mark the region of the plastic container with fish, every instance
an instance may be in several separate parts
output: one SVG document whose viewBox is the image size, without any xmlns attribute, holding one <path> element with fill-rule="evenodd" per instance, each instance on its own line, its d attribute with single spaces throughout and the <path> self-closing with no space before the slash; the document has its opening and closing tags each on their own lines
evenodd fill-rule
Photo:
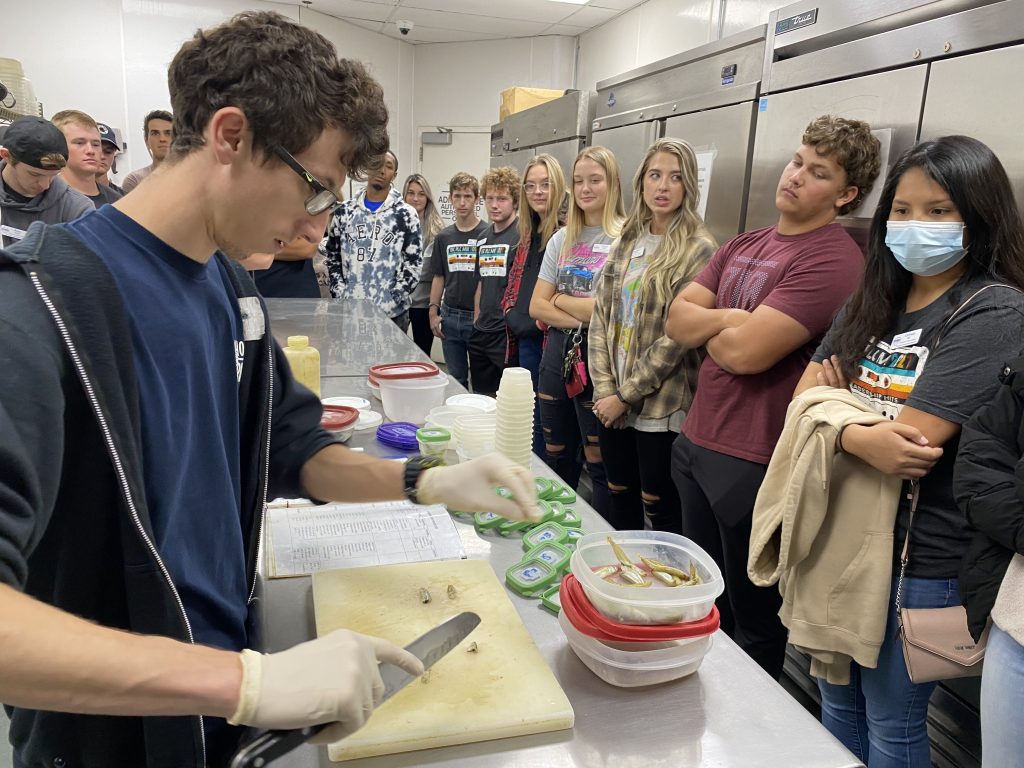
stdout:
<svg viewBox="0 0 1024 768">
<path fill-rule="evenodd" d="M 645 625 L 652 624 L 674 624 L 702 619 L 710 613 L 716 599 L 724 590 L 724 581 L 718 565 L 703 549 L 687 538 L 671 533 L 656 531 L 617 531 L 609 535 L 638 566 L 642 566 L 642 557 L 655 560 L 682 571 L 687 571 L 694 564 L 702 582 L 696 585 L 667 586 L 656 579 L 649 579 L 650 586 L 644 587 L 613 583 L 599 576 L 595 571 L 618 564 L 617 557 L 607 539 L 609 534 L 604 533 L 589 534 L 578 541 L 569 567 L 594 607 L 607 617 L 623 624 Z"/>
</svg>

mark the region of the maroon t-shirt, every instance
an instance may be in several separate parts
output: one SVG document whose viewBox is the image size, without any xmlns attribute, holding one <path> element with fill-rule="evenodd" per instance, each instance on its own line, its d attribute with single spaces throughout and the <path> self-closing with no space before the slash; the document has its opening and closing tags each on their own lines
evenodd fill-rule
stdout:
<svg viewBox="0 0 1024 768">
<path fill-rule="evenodd" d="M 737 375 L 726 372 L 708 355 L 700 368 L 697 390 L 683 428 L 685 435 L 697 445 L 749 461 L 767 464 L 782 430 L 786 411 L 796 384 L 837 311 L 857 286 L 864 265 L 861 251 L 840 224 L 833 223 L 809 233 L 793 236 L 778 235 L 775 226 L 744 233 L 722 245 L 695 281 L 716 294 L 716 308 L 739 308 L 750 312 L 762 304 L 784 313 L 802 324 L 812 335 L 807 344 L 791 353 L 768 370 L 758 374 Z"/>
</svg>

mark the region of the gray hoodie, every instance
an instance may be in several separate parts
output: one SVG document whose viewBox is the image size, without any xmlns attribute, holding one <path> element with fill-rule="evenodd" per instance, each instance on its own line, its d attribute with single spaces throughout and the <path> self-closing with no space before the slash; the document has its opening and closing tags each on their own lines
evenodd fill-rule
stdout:
<svg viewBox="0 0 1024 768">
<path fill-rule="evenodd" d="M 48 224 L 53 224 L 73 221 L 86 213 L 96 208 L 88 197 L 72 188 L 58 176 L 52 180 L 50 187 L 43 193 L 26 202 L 15 200 L 9 193 L 5 185 L 0 182 L 0 230 L 3 246 L 6 247 L 21 239 L 32 222 L 39 221 Z M 8 162 L 0 160 L 0 175 Z"/>
</svg>

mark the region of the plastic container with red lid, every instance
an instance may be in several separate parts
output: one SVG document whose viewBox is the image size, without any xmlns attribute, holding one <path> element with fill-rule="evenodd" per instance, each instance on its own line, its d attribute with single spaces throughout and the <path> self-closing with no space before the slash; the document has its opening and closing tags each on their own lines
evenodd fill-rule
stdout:
<svg viewBox="0 0 1024 768">
<path fill-rule="evenodd" d="M 562 609 L 575 628 L 583 634 L 601 641 L 642 643 L 680 640 L 704 637 L 713 633 L 719 628 L 720 620 L 717 608 L 713 606 L 710 613 L 704 619 L 673 624 L 653 625 L 635 625 L 619 623 L 605 616 L 592 605 L 578 580 L 570 573 L 564 577 L 560 591 L 560 598 Z"/>
<path fill-rule="evenodd" d="M 401 380 L 427 378 L 436 376 L 439 372 L 438 367 L 432 363 L 412 361 L 413 362 L 403 362 L 372 365 L 369 370 L 369 378 L 371 382 L 379 384 L 383 380 Z"/>
<path fill-rule="evenodd" d="M 571 595 L 574 577 L 570 574 L 563 583 L 560 591 L 561 605 L 558 621 L 571 649 L 590 670 L 607 683 L 621 687 L 634 687 L 660 684 L 679 679 L 696 672 L 713 643 L 712 634 L 702 634 L 671 640 L 656 639 L 640 641 L 632 640 L 603 640 L 587 635 L 581 627 L 592 630 L 581 617 L 578 605 Z M 718 616 L 714 613 L 713 620 L 706 622 L 708 626 L 699 628 L 713 632 L 718 623 Z M 647 632 L 655 628 L 651 626 L 628 627 L 628 631 Z M 702 622 L 689 622 L 695 626 Z"/>
<path fill-rule="evenodd" d="M 347 441 L 353 433 L 360 414 L 359 409 L 341 405 L 324 405 L 321 421 L 321 426 L 343 441 Z"/>
</svg>

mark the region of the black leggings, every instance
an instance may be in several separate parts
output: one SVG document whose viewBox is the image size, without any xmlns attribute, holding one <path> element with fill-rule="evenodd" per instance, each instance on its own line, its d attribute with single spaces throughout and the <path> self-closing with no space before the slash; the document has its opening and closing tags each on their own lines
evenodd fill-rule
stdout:
<svg viewBox="0 0 1024 768">
<path fill-rule="evenodd" d="M 414 343 L 418 346 L 429 359 L 434 337 L 429 322 L 429 309 L 425 307 L 418 308 L 414 307 L 409 310 L 409 316 L 411 323 Z"/>
<path fill-rule="evenodd" d="M 599 426 L 599 434 L 601 451 L 607 477 L 610 504 L 608 522 L 618 530 L 643 530 L 647 518 L 655 530 L 682 534 L 679 497 L 671 478 L 672 445 L 677 436 L 675 432 L 642 432 L 633 428 L 611 429 Z"/>
<path fill-rule="evenodd" d="M 546 463 L 568 484 L 575 489 L 578 485 L 581 469 L 578 457 L 581 447 L 600 452 L 598 433 L 599 422 L 593 411 L 593 388 L 589 380 L 584 390 L 573 398 L 569 398 L 561 372 L 567 338 L 560 330 L 550 329 L 541 361 L 538 386 L 541 420 L 544 435 Z M 606 475 L 603 461 L 585 461 L 593 488 L 592 507 L 606 520 L 610 514 Z M 585 362 L 587 345 L 585 337 L 581 347 Z"/>
<path fill-rule="evenodd" d="M 737 458 L 698 446 L 681 434 L 675 442 L 672 452 L 672 477 L 678 490 L 682 509 L 683 534 L 703 548 L 721 568 L 725 582 L 725 591 L 716 603 L 721 615 L 721 627 L 755 661 L 777 681 L 781 676 L 784 659 L 787 633 L 778 616 L 782 601 L 778 587 L 756 587 L 748 577 L 747 566 L 753 507 L 768 466 Z"/>
</svg>

